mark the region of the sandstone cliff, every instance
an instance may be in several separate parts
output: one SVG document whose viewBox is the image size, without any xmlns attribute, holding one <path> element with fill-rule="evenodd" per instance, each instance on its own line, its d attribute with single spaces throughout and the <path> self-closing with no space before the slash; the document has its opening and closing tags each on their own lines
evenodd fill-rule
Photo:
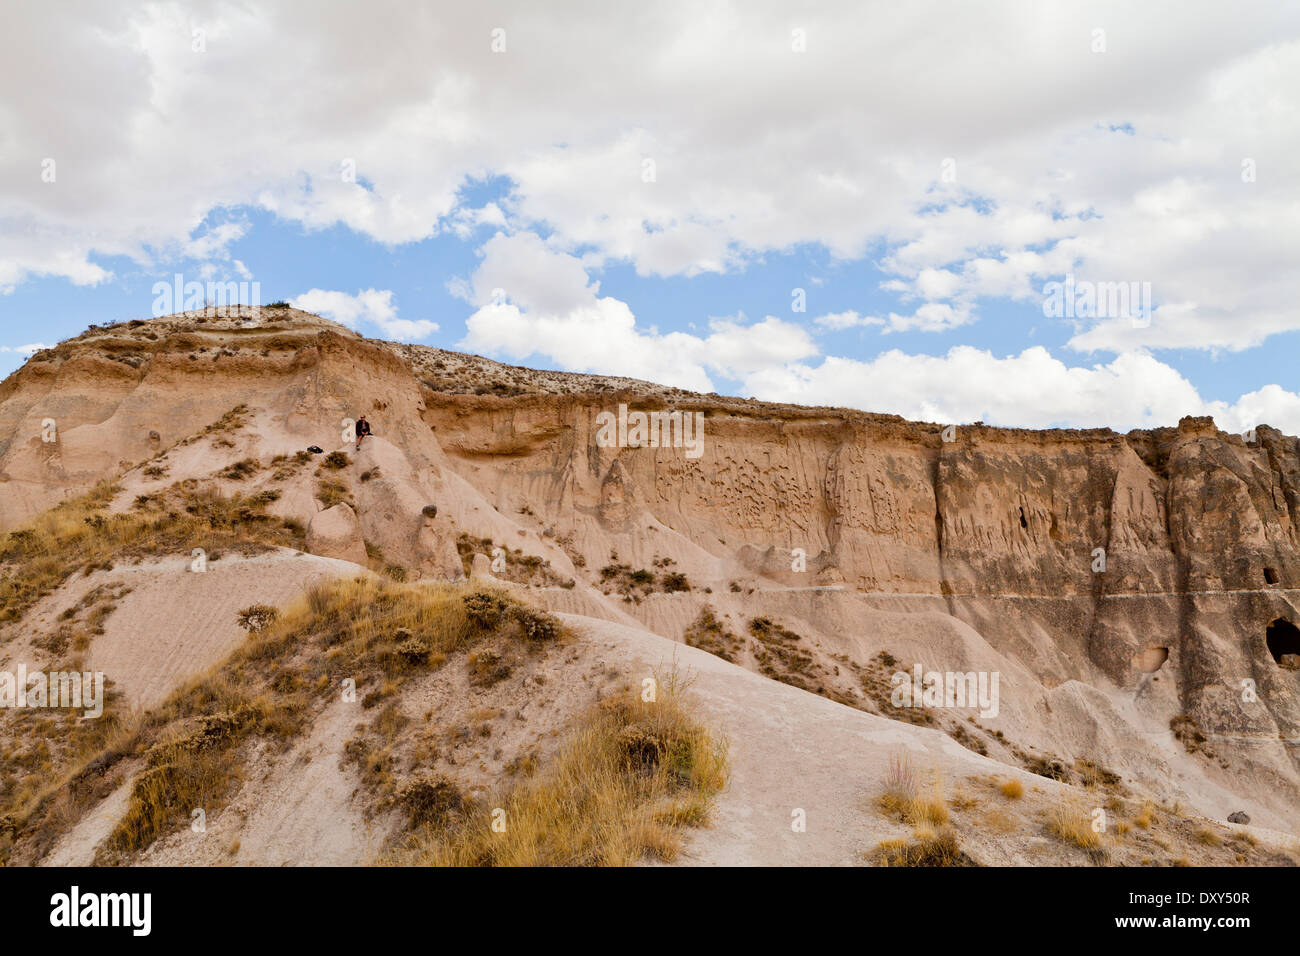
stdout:
<svg viewBox="0 0 1300 956">
<path fill-rule="evenodd" d="M 1143 792 L 1186 800 L 1216 818 L 1242 806 L 1277 828 L 1294 829 L 1300 797 L 1300 670 L 1300 633 L 1286 627 L 1300 621 L 1300 444 L 1266 425 L 1249 442 L 1198 418 L 1153 431 L 1033 431 L 925 423 L 843 409 L 793 407 L 683 392 L 632 380 L 533 371 L 434 349 L 366 340 L 333 323 L 290 310 L 262 309 L 245 320 L 186 315 L 96 329 L 35 356 L 0 386 L 0 530 L 11 530 L 64 497 L 121 474 L 120 507 L 172 480 L 204 480 L 226 489 L 277 488 L 276 511 L 308 525 L 328 507 L 359 522 L 361 540 L 342 540 L 331 517 L 326 556 L 361 560 L 359 550 L 422 579 L 463 575 L 467 549 L 498 553 L 510 577 L 536 585 L 537 598 L 557 610 L 642 627 L 674 640 L 687 640 L 707 607 L 734 641 L 739 664 L 866 710 L 883 711 L 870 692 L 872 663 L 883 653 L 905 668 L 1000 672 L 1003 698 L 999 716 L 952 722 L 946 729 L 959 740 L 1013 766 L 1049 758 L 1102 760 Z M 602 447 L 596 417 L 619 407 L 704 413 L 703 452 L 697 459 L 674 447 Z M 762 617 L 797 635 L 801 656 L 778 653 L 749 627 Z M 309 444 L 350 456 L 336 474 L 291 462 Z M 376 434 L 358 453 L 344 442 L 344 421 L 367 414 Z M 628 575 L 645 568 L 661 582 L 679 574 L 671 587 L 628 585 Z M 1170 725 L 1199 728 L 1204 745 L 1185 746 Z M 252 477 L 222 476 L 232 463 L 256 461 Z"/>
</svg>

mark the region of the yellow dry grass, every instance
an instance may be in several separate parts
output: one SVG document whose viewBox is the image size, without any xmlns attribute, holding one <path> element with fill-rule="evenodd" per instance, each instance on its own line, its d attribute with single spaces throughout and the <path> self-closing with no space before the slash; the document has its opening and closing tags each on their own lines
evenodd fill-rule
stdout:
<svg viewBox="0 0 1300 956">
<path fill-rule="evenodd" d="M 728 775 L 725 743 L 690 714 L 683 681 L 675 673 L 659 677 L 656 700 L 649 702 L 629 691 L 586 712 L 549 766 L 498 797 L 475 804 L 462 818 L 418 832 L 394 862 L 422 865 L 465 866 L 630 865 L 648 856 L 667 862 L 680 852 L 682 828 L 707 824 L 714 796 L 724 788 Z"/>
</svg>

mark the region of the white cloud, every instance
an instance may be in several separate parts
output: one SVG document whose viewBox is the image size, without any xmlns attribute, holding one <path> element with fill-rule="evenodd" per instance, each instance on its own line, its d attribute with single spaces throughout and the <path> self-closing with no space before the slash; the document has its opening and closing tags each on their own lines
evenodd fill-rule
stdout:
<svg viewBox="0 0 1300 956">
<path fill-rule="evenodd" d="M 911 316 L 901 315 L 891 312 L 888 319 L 886 331 L 895 332 L 914 330 L 929 332 L 937 332 L 964 325 L 972 321 L 972 311 L 969 305 L 960 303 L 955 305 L 937 302 L 928 302 L 919 306 Z"/>
<path fill-rule="evenodd" d="M 388 290 L 365 289 L 354 295 L 339 291 L 328 291 L 314 288 L 290 300 L 292 307 L 324 316 L 356 330 L 364 322 L 377 326 L 386 338 L 402 340 L 416 340 L 426 338 L 438 330 L 438 323 L 428 320 L 411 320 L 399 318 L 392 302 L 393 292 Z"/>
<path fill-rule="evenodd" d="M 0 35 L 0 77 L 21 95 L 0 101 L 0 294 L 35 275 L 95 286 L 111 278 L 106 256 L 150 264 L 190 258 L 248 275 L 231 250 L 250 228 L 235 210 L 252 205 L 313 230 L 341 224 L 381 243 L 400 244 L 448 231 L 468 242 L 492 230 L 477 270 L 448 286 L 473 306 L 464 345 L 517 358 L 540 354 L 565 368 L 624 373 L 708 391 L 716 377 L 739 379 L 749 393 L 936 417 L 1086 424 L 1168 424 L 1184 413 L 1210 412 L 1238 424 L 1273 415 L 1297 432 L 1295 395 L 1271 384 L 1230 403 L 1206 402 L 1154 349 L 1245 349 L 1300 326 L 1300 178 L 1290 173 L 1300 149 L 1300 24 L 1295 10 L 1271 3 L 1092 4 L 1027 17 L 1022 5 L 954 5 L 936 0 L 864 10 L 847 0 L 805 9 L 808 53 L 791 53 L 789 11 L 778 6 L 666 0 L 637 12 L 595 4 L 569 17 L 521 1 L 487 9 L 451 4 L 416 15 L 401 0 L 373 0 L 366 18 L 342 0 L 255 5 L 202 1 L 14 6 Z M 982 300 L 1039 301 L 1047 278 L 1150 282 L 1158 309 L 1148 328 L 1105 318 L 1078 321 L 1070 347 L 1109 362 L 1073 367 L 1039 348 L 1000 358 L 971 347 L 932 357 L 889 352 L 870 362 L 818 355 L 806 330 L 779 319 L 714 319 L 706 334 L 660 333 L 589 277 L 608 263 L 630 263 L 640 275 L 667 276 L 761 268 L 763 254 L 804 245 L 880 266 L 898 306 L 814 318 L 813 329 L 975 330 Z M 389 290 L 310 290 L 294 303 L 399 338 L 425 338 L 437 323 L 399 318 Z M 496 202 L 470 197 L 493 176 L 512 185 Z M 490 30 L 507 25 L 508 53 L 489 53 Z M 1112 42 L 1104 55 L 1088 48 L 1098 21 Z M 206 29 L 207 52 L 192 52 L 193 27 Z M 54 182 L 41 179 L 45 159 L 58 163 Z"/>
<path fill-rule="evenodd" d="M 809 52 L 791 53 L 789 12 L 776 6 L 665 2 L 630 16 L 620 7 L 594 6 L 567 17 L 521 2 L 488 9 L 446 5 L 418 16 L 397 0 L 375 0 L 366 19 L 341 0 L 250 6 L 200 0 L 194 4 L 20 5 L 9 12 L 0 42 L 0 73 L 25 95 L 0 103 L 0 290 L 42 273 L 92 285 L 110 274 L 94 257 L 124 255 L 146 263 L 199 254 L 221 259 L 237 237 L 230 226 L 200 229 L 209 212 L 253 203 L 312 229 L 341 224 L 390 245 L 452 232 L 545 230 L 550 247 L 580 255 L 586 267 L 626 260 L 644 275 L 682 275 L 752 266 L 764 252 L 815 243 L 842 259 L 858 259 L 884 243 L 883 265 L 905 301 L 888 320 L 894 329 L 945 330 L 976 319 L 975 302 L 987 296 L 1034 299 L 1044 279 L 1072 269 L 1080 279 L 1151 281 L 1161 307 L 1195 311 L 1195 323 L 1133 331 L 1102 322 L 1079 330 L 1078 349 L 1241 348 L 1300 325 L 1297 311 L 1300 179 L 1289 173 L 1299 146 L 1300 45 L 1295 11 L 1265 2 L 1232 9 L 1211 2 L 1067 7 L 1029 19 L 1017 4 L 981 6 L 926 2 L 864 10 L 845 0 L 803 12 Z M 495 175 L 514 182 L 506 199 L 470 207 L 461 189 Z M 1112 42 L 1104 55 L 1090 52 L 1091 31 L 1103 19 Z M 489 31 L 507 25 L 508 52 L 489 53 Z M 191 29 L 207 30 L 207 52 L 191 51 Z M 59 162 L 56 182 L 41 182 L 44 158 Z M 1244 160 L 1254 163 L 1255 181 L 1241 181 Z"/>
<path fill-rule="evenodd" d="M 39 343 L 33 343 L 16 347 L 0 346 L 0 352 L 18 354 L 29 356 L 43 350 L 52 348 L 55 346 Z"/>
<path fill-rule="evenodd" d="M 910 355 L 894 349 L 868 362 L 829 356 L 816 366 L 798 363 L 759 371 L 745 378 L 745 393 L 773 401 L 850 407 L 898 414 L 911 419 L 959 423 L 981 420 L 989 424 L 1028 427 L 1149 427 L 1174 425 L 1184 415 L 1213 415 L 1219 427 L 1238 432 L 1268 423 L 1293 435 L 1300 431 L 1300 396 L 1271 385 L 1231 403 L 1203 401 L 1194 386 L 1173 369 L 1146 353 L 1125 353 L 1106 365 L 1068 366 L 1039 346 L 1000 359 L 988 351 L 960 345 L 942 356 Z"/>
<path fill-rule="evenodd" d="M 590 281 L 580 259 L 551 247 L 534 233 L 499 234 L 484 245 L 483 260 L 471 278 L 454 284 L 456 291 L 480 308 L 467 321 L 468 333 L 460 346 L 473 351 L 519 359 L 542 355 L 566 370 L 624 375 L 706 392 L 714 389 L 710 372 L 736 381 L 753 372 L 816 355 L 818 350 L 804 327 L 769 316 L 758 322 L 746 323 L 742 317 L 711 319 L 706 337 L 677 332 L 662 334 L 652 328 L 639 327 L 627 303 L 599 295 L 599 282 Z"/>
<path fill-rule="evenodd" d="M 850 310 L 837 313 L 831 313 L 817 317 L 813 321 L 816 326 L 834 331 L 857 327 L 877 326 L 885 324 L 885 320 L 876 317 L 864 316 L 854 311 Z"/>
</svg>

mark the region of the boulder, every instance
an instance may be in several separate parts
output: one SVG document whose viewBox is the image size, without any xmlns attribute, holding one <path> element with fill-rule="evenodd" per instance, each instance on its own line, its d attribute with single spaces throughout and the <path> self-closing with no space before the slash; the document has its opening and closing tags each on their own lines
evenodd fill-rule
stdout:
<svg viewBox="0 0 1300 956">
<path fill-rule="evenodd" d="M 477 553 L 472 556 L 471 572 L 470 579 L 490 579 L 494 577 L 491 570 L 491 561 L 487 555 L 481 553 Z"/>
<path fill-rule="evenodd" d="M 1250 823 L 1250 818 L 1248 814 L 1243 811 L 1235 811 L 1229 815 L 1227 819 L 1230 823 L 1246 825 Z"/>
<path fill-rule="evenodd" d="M 317 513 L 308 526 L 306 543 L 307 549 L 312 554 L 349 561 L 362 565 L 366 564 L 367 556 L 360 522 L 356 514 L 349 505 L 342 503 Z"/>
</svg>

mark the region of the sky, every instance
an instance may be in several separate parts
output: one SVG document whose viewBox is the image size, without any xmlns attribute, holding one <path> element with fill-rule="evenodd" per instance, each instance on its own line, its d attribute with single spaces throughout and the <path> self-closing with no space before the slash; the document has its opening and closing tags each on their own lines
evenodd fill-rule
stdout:
<svg viewBox="0 0 1300 956">
<path fill-rule="evenodd" d="M 1300 114 L 1300 5 L 1268 3 L 816 2 L 492 3 L 329 2 L 49 3 L 8 2 L 0 42 L 0 376 L 17 369 L 33 351 L 103 323 L 181 310 L 160 289 L 190 282 L 237 282 L 247 302 L 287 301 L 377 337 L 468 351 L 531 367 L 632 376 L 705 392 L 887 412 L 930 421 L 1034 427 L 1154 427 L 1205 414 L 1232 432 L 1267 424 L 1300 434 Z"/>
</svg>

